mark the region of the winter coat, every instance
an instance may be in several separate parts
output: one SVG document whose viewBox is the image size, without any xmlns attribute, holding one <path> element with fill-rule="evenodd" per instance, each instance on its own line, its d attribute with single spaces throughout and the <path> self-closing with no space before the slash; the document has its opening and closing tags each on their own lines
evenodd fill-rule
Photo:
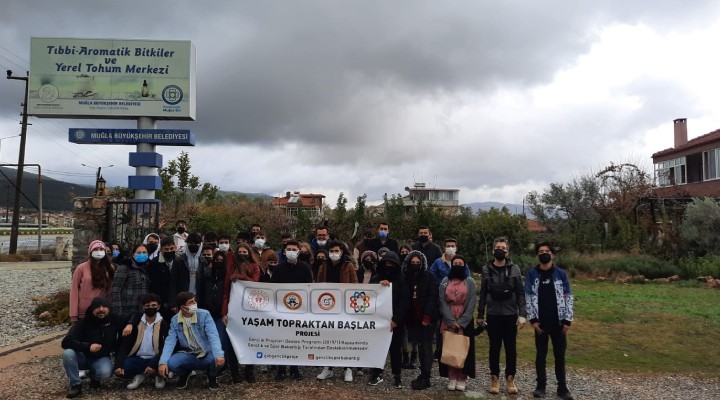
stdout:
<svg viewBox="0 0 720 400">
<path fill-rule="evenodd" d="M 406 321 L 408 327 L 415 328 L 419 327 L 424 316 L 428 316 L 432 325 L 440 319 L 440 313 L 438 303 L 438 285 L 433 274 L 428 271 L 427 260 L 422 252 L 418 251 L 411 251 L 405 259 L 402 266 L 405 276 L 405 281 L 407 285 L 407 291 L 406 295 L 409 300 L 408 314 Z M 421 269 L 414 276 L 407 268 L 410 260 L 417 255 L 421 260 Z M 419 316 L 417 316 L 413 306 L 415 303 L 420 306 Z"/>
<path fill-rule="evenodd" d="M 518 315 L 522 317 L 526 317 L 526 308 L 525 295 L 520 268 L 507 258 L 505 267 L 495 267 L 492 260 L 485 265 L 482 270 L 482 282 L 480 286 L 480 296 L 478 302 L 478 318 L 485 319 L 485 315 Z M 507 291 L 500 294 L 497 290 L 493 290 L 495 286 L 500 287 L 504 286 Z"/>
<path fill-rule="evenodd" d="M 83 354 L 90 359 L 96 359 L 108 356 L 115 351 L 123 328 L 127 321 L 109 311 L 108 315 L 103 321 L 99 321 L 93 314 L 93 310 L 101 306 L 110 307 L 110 303 L 106 298 L 100 297 L 96 297 L 87 308 L 85 312 L 85 317 L 77 321 L 70 329 L 62 341 L 61 346 L 64 349 L 71 349 Z M 90 352 L 91 345 L 96 343 L 101 345 L 101 349 L 96 352 Z"/>
<path fill-rule="evenodd" d="M 574 317 L 574 300 L 567 275 L 564 270 L 553 264 L 552 280 L 554 284 L 558 313 L 558 320 L 565 325 L 570 325 Z M 538 265 L 528 271 L 526 275 L 525 288 L 525 295 L 527 311 L 527 317 L 531 324 L 539 321 L 538 299 L 540 280 L 540 270 Z"/>
<path fill-rule="evenodd" d="M 132 331 L 130 335 L 121 338 L 115 358 L 115 369 L 120 368 L 124 368 L 124 361 L 127 357 L 136 355 L 144 337 L 144 333 L 147 326 L 142 320 L 144 313 L 134 315 L 130 323 L 132 326 Z M 153 332 L 153 348 L 158 356 L 162 352 L 165 340 L 168 334 L 169 328 L 169 321 L 163 319 L 154 325 Z M 155 318 L 162 318 L 159 312 Z"/>
</svg>

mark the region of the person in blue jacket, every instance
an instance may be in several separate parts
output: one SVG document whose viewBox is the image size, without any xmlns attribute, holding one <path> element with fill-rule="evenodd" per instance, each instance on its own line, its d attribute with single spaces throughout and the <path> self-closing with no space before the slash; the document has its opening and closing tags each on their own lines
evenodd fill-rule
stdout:
<svg viewBox="0 0 720 400">
<path fill-rule="evenodd" d="M 525 294 L 527 317 L 535 332 L 536 358 L 536 378 L 537 386 L 533 393 L 533 398 L 544 398 L 545 394 L 547 378 L 546 373 L 546 358 L 548 350 L 548 340 L 552 341 L 557 383 L 557 395 L 564 400 L 574 399 L 567 387 L 565 365 L 565 354 L 567 346 L 567 335 L 573 319 L 573 297 L 566 272 L 553 263 L 553 257 L 556 251 L 549 242 L 543 242 L 536 245 L 535 249 L 540 263 L 526 273 Z"/>
<path fill-rule="evenodd" d="M 166 379 L 169 371 L 179 375 L 178 388 L 183 389 L 187 387 L 190 375 L 193 370 L 205 370 L 207 374 L 209 389 L 218 390 L 217 374 L 218 368 L 223 366 L 225 361 L 220 339 L 215 323 L 210 313 L 206 310 L 198 309 L 194 293 L 188 292 L 180 292 L 176 298 L 176 303 L 179 308 L 179 312 L 171 320 L 170 330 L 166 339 L 160 359 L 158 373 Z"/>
</svg>

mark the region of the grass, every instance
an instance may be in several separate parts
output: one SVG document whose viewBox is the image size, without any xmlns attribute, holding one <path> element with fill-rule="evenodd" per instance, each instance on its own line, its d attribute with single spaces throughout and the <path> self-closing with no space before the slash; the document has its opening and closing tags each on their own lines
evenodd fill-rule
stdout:
<svg viewBox="0 0 720 400">
<path fill-rule="evenodd" d="M 689 373 L 706 375 L 717 379 L 720 372 L 720 290 L 708 289 L 696 284 L 663 284 L 623 285 L 588 280 L 572 282 L 575 299 L 575 318 L 568 337 L 567 363 L 570 367 L 631 372 Z M 518 359 L 522 362 L 533 363 L 535 350 L 532 329 L 520 330 L 518 337 Z M 483 335 L 479 344 L 478 359 L 487 360 L 487 336 Z M 552 371 L 552 350 L 548 356 L 549 371 Z"/>
<path fill-rule="evenodd" d="M 50 295 L 35 299 L 37 301 L 37 305 L 33 312 L 33 314 L 40 323 L 42 325 L 49 326 L 53 326 L 61 324 L 66 324 L 70 322 L 69 313 L 69 290 L 63 290 Z M 42 313 L 47 311 L 49 313 L 49 317 L 45 319 L 38 318 Z"/>
</svg>

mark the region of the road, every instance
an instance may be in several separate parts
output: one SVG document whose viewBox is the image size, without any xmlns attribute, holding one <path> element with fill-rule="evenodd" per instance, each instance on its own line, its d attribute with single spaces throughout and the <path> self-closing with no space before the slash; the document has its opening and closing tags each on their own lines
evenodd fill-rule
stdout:
<svg viewBox="0 0 720 400">
<path fill-rule="evenodd" d="M 38 234 L 32 235 L 20 235 L 18 238 L 18 246 L 17 248 L 19 252 L 25 252 L 25 251 L 37 253 Z M 41 244 L 44 251 L 50 251 L 54 253 L 56 237 L 62 237 L 67 241 L 72 242 L 73 234 L 43 234 L 41 238 Z M 10 242 L 10 235 L 0 235 L 0 253 L 8 253 Z"/>
</svg>

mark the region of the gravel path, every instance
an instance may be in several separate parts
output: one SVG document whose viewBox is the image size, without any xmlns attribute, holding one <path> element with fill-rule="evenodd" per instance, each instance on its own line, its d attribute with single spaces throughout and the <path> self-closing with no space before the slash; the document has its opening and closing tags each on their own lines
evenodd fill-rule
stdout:
<svg viewBox="0 0 720 400">
<path fill-rule="evenodd" d="M 534 386 L 534 365 L 520 362 L 516 381 L 521 391 L 519 395 L 490 395 L 485 390 L 489 382 L 486 358 L 481 356 L 477 367 L 478 379 L 471 380 L 465 393 L 446 391 L 447 380 L 437 376 L 437 367 L 433 368 L 432 388 L 417 392 L 408 387 L 417 374 L 418 370 L 403 370 L 404 389 L 393 389 L 389 366 L 386 367 L 385 382 L 376 387 L 367 386 L 367 374 L 362 377 L 356 375 L 353 383 L 343 383 L 341 371 L 329 381 L 316 381 L 315 376 L 320 372 L 320 368 L 304 368 L 302 372 L 305 378 L 302 382 L 288 381 L 280 383 L 274 382 L 272 373 L 258 373 L 258 383 L 230 385 L 227 377 L 221 378 L 221 389 L 215 393 L 209 391 L 203 378 L 199 376 L 191 378 L 190 388 L 179 396 L 171 381 L 163 391 L 154 389 L 149 381 L 136 391 L 126 391 L 124 382 L 115 379 L 99 390 L 90 390 L 86 384 L 82 398 L 115 399 L 200 399 L 211 398 L 218 399 L 257 398 L 280 399 L 298 399 L 310 397 L 314 400 L 326 399 L 399 398 L 434 399 L 458 398 L 503 399 L 531 399 Z M 569 387 L 577 399 L 658 400 L 671 399 L 720 400 L 720 380 L 686 375 L 621 373 L 610 371 L 572 369 L 570 364 L 568 374 Z M 0 298 L 0 346 L 18 343 L 42 334 L 66 331 L 67 327 L 38 327 L 32 316 L 33 297 L 51 294 L 69 287 L 70 279 L 69 269 L 4 271 L 0 275 L 0 286 L 4 294 Z M 33 361 L 0 370 L 0 399 L 63 399 L 67 390 L 67 379 L 61 365 L 58 348 L 58 356 Z M 548 399 L 555 398 L 551 364 L 549 366 Z"/>
<path fill-rule="evenodd" d="M 50 295 L 62 290 L 69 290 L 71 278 L 69 267 L 60 269 L 36 270 L 12 270 L 0 272 L 0 287 L 2 291 L 0 298 L 0 347 L 23 342 L 34 337 L 48 333 L 66 331 L 69 326 L 49 327 L 42 327 L 37 324 L 32 312 L 37 305 L 32 299 L 42 296 Z"/>
</svg>

